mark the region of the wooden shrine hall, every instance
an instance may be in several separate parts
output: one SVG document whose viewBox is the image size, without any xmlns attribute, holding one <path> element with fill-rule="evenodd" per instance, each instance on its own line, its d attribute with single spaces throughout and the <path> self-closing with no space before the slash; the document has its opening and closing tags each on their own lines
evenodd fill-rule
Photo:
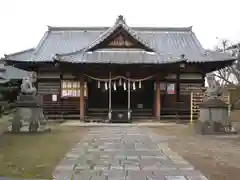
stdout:
<svg viewBox="0 0 240 180">
<path fill-rule="evenodd" d="M 222 68 L 231 64 L 235 59 L 219 52 L 206 51 L 201 45 L 191 27 L 160 28 L 156 27 L 132 27 L 128 26 L 123 16 L 119 16 L 112 27 L 49 27 L 36 47 L 16 53 L 5 55 L 4 59 L 8 65 L 13 65 L 16 67 L 30 71 L 36 71 L 38 78 L 37 85 L 38 93 L 43 96 L 44 110 L 45 115 L 52 119 L 78 119 L 88 121 L 92 119 L 108 122 L 130 122 L 133 120 L 144 119 L 161 120 L 175 118 L 176 114 L 183 119 L 188 118 L 190 113 L 190 93 L 189 88 L 193 87 L 200 88 L 204 86 L 204 80 L 206 73 Z"/>
</svg>

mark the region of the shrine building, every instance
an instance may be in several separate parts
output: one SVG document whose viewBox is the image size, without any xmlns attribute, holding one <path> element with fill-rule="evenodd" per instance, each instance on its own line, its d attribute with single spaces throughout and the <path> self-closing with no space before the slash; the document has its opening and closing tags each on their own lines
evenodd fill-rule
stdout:
<svg viewBox="0 0 240 180">
<path fill-rule="evenodd" d="M 204 87 L 205 74 L 223 68 L 231 64 L 235 59 L 219 52 L 206 51 L 201 45 L 191 27 L 130 27 L 126 22 L 123 16 L 119 16 L 113 26 L 109 27 L 49 27 L 36 47 L 16 53 L 5 55 L 4 59 L 7 64 L 24 70 L 36 72 L 38 78 L 36 86 L 39 94 L 43 96 L 44 114 L 51 119 L 78 119 L 82 121 L 90 121 L 93 119 L 101 121 L 114 122 L 138 121 L 141 119 L 159 121 L 163 120 L 174 119 L 178 115 L 181 119 L 185 119 L 189 118 L 190 110 L 190 92 L 189 88 L 193 87 L 198 88 Z"/>
</svg>

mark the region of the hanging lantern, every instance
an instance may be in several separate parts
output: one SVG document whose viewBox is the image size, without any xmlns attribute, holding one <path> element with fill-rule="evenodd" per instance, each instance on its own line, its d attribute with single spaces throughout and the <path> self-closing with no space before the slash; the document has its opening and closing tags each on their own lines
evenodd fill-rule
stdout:
<svg viewBox="0 0 240 180">
<path fill-rule="evenodd" d="M 101 84 L 100 85 L 100 81 L 98 81 L 97 87 L 100 88 Z"/>
<path fill-rule="evenodd" d="M 123 80 L 119 79 L 119 86 L 122 86 L 122 81 Z"/>
<path fill-rule="evenodd" d="M 115 83 L 114 81 L 113 86 L 114 91 L 116 91 L 116 81 Z"/>
<path fill-rule="evenodd" d="M 141 88 L 141 81 L 139 81 L 139 88 Z"/>
<path fill-rule="evenodd" d="M 133 90 L 136 90 L 136 86 L 134 81 L 133 84 Z"/>
<path fill-rule="evenodd" d="M 108 86 L 106 81 L 105 84 L 105 90 L 108 90 Z"/>
<path fill-rule="evenodd" d="M 126 91 L 126 82 L 124 82 L 123 85 L 124 90 Z"/>
</svg>

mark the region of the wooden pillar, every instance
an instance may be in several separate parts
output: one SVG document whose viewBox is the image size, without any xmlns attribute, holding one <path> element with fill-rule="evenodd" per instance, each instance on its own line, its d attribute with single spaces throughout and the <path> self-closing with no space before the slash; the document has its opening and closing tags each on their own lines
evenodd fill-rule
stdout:
<svg viewBox="0 0 240 180">
<path fill-rule="evenodd" d="M 112 87 L 111 83 L 112 85 L 111 77 L 112 79 L 111 75 L 112 77 L 111 72 L 109 72 L 109 79 L 108 84 L 109 88 L 108 86 L 109 94 L 109 107 L 108 118 L 110 122 L 112 118 L 112 106 L 111 95 L 111 90 L 112 92 L 111 88 L 112 89 L 111 85 Z"/>
<path fill-rule="evenodd" d="M 180 71 L 177 72 L 176 83 L 176 102 L 179 102 L 180 100 Z"/>
<path fill-rule="evenodd" d="M 160 92 L 160 82 L 158 79 L 156 82 L 155 98 L 155 103 L 156 101 L 155 108 L 155 115 L 157 120 L 160 120 L 160 114 L 161 104 L 160 97 L 161 99 Z"/>
<path fill-rule="evenodd" d="M 130 76 L 130 73 L 127 74 L 128 78 L 128 120 L 132 119 L 131 118 L 131 92 L 130 79 L 129 80 Z"/>
<path fill-rule="evenodd" d="M 156 83 L 154 80 L 153 85 L 153 91 L 154 89 L 153 98 L 153 116 L 156 116 Z"/>
<path fill-rule="evenodd" d="M 84 75 L 85 74 L 81 73 L 80 78 L 80 120 L 83 121 L 84 119 L 85 113 L 85 109 L 84 94 Z"/>
</svg>

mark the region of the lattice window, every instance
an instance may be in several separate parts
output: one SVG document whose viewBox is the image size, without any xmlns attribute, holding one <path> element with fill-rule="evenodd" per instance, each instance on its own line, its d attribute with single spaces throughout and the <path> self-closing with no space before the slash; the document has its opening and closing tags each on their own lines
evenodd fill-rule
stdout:
<svg viewBox="0 0 240 180">
<path fill-rule="evenodd" d="M 68 80 L 62 80 L 61 85 L 61 96 L 64 97 L 80 97 L 80 81 Z M 85 81 L 84 86 L 84 96 L 87 97 L 87 85 Z"/>
</svg>

